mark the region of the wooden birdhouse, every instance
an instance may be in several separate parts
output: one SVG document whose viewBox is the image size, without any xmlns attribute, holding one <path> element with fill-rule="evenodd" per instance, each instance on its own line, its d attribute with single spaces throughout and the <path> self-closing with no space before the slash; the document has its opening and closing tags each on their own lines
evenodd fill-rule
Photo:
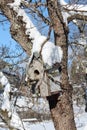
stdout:
<svg viewBox="0 0 87 130">
<path fill-rule="evenodd" d="M 51 95 L 50 86 L 50 82 L 49 78 L 48 78 L 46 73 L 44 73 L 44 76 L 40 86 L 40 93 L 41 97 L 45 97 Z"/>
<path fill-rule="evenodd" d="M 38 90 L 40 94 L 41 97 L 45 97 L 50 95 L 50 87 L 49 80 L 45 71 L 44 70 L 43 64 L 41 60 L 40 59 L 36 60 L 38 59 L 33 59 L 33 60 L 29 67 L 27 71 L 28 79 L 30 83 L 31 85 L 32 83 L 31 88 L 33 85 L 33 89 L 34 87 L 36 92 Z M 34 81 L 34 85 L 33 83 Z"/>
<path fill-rule="evenodd" d="M 33 61 L 30 65 L 27 71 L 28 71 L 27 74 L 28 74 L 28 78 L 31 80 L 35 80 L 33 81 L 38 80 L 43 76 L 44 71 L 43 66 L 41 62 L 37 60 L 33 60 Z"/>
</svg>

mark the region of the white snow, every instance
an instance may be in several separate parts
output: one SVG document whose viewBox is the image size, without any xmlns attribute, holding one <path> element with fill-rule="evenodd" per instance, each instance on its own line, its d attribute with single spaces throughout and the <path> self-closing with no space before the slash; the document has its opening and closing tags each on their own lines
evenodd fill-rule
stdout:
<svg viewBox="0 0 87 130">
<path fill-rule="evenodd" d="M 87 16 L 87 5 L 75 4 L 70 4 L 66 2 L 64 1 L 66 0 L 60 0 L 60 3 L 62 8 L 61 12 L 62 10 L 62 15 L 65 23 L 66 23 L 67 26 L 68 24 L 68 18 L 76 14 L 82 15 L 86 16 L 85 15 Z"/>
<path fill-rule="evenodd" d="M 63 52 L 61 48 L 62 47 L 56 46 L 51 42 L 48 41 L 44 46 L 42 52 L 42 58 L 45 64 L 47 63 L 50 67 L 51 66 L 55 63 L 57 62 L 60 63 L 63 55 Z"/>
<path fill-rule="evenodd" d="M 84 128 L 84 130 L 87 130 L 87 124 Z"/>
<path fill-rule="evenodd" d="M 6 78 L 2 72 L 0 72 L 0 84 L 1 82 L 2 86 L 6 86 L 4 88 L 3 98 L 3 101 L 1 109 L 5 111 L 6 109 L 9 113 L 10 109 L 10 100 L 9 102 L 10 94 L 9 96 L 10 90 L 10 83 L 9 83 L 7 78 Z"/>
<path fill-rule="evenodd" d="M 75 120 L 77 129 L 78 130 L 87 130 L 87 114 L 84 110 L 84 106 L 77 107 L 74 103 Z M 25 129 L 26 127 L 27 129 L 28 130 L 28 126 L 31 130 L 37 130 L 35 129 L 40 130 L 55 130 L 54 125 L 52 121 L 53 120 L 48 121 L 44 121 L 35 123 L 24 122 Z"/>
<path fill-rule="evenodd" d="M 0 70 L 0 84 L 1 82 L 2 86 L 6 86 L 4 85 L 8 84 L 8 79 L 4 76 L 2 72 Z"/>
<path fill-rule="evenodd" d="M 32 40 L 33 45 L 32 52 L 32 53 L 37 52 L 39 53 L 41 49 L 41 47 L 43 43 L 46 39 L 46 36 L 41 35 L 30 19 L 26 14 L 24 11 L 25 10 L 19 9 L 18 12 L 18 16 L 23 16 L 23 21 L 25 21 L 26 25 L 26 34 L 29 34 L 29 36 Z M 52 42 L 48 41 L 43 47 L 42 52 L 42 58 L 44 62 L 45 63 L 46 63 L 51 66 L 55 63 L 57 62 L 61 62 L 62 57 L 63 53 L 61 47 L 57 46 L 55 46 Z"/>
<path fill-rule="evenodd" d="M 17 17 L 20 16 L 24 17 L 23 18 L 24 23 L 26 23 L 26 34 L 29 35 L 29 39 L 30 37 L 32 44 L 33 42 L 32 54 L 32 56 L 34 52 L 35 52 L 39 53 L 44 42 L 47 38 L 47 37 L 40 34 L 40 33 L 34 25 L 30 19 L 29 16 L 28 17 L 24 10 L 19 7 L 18 6 L 19 5 L 18 2 L 16 7 L 16 4 L 14 7 L 14 3 L 10 3 L 12 4 L 9 4 L 12 9 L 13 7 L 13 10 L 17 12 Z M 47 41 L 43 47 L 42 51 L 41 55 L 42 53 L 43 62 L 46 63 L 51 66 L 55 63 L 58 62 L 58 63 L 61 62 L 61 61 L 63 54 L 61 47 L 55 46 L 52 42 L 48 41 Z"/>
<path fill-rule="evenodd" d="M 29 126 L 31 130 L 55 130 L 54 126 L 52 121 L 42 121 L 44 122 L 39 122 L 34 124 L 30 124 Z"/>
<path fill-rule="evenodd" d="M 10 123 L 11 126 L 20 130 L 24 130 L 24 128 L 22 127 L 24 127 L 22 122 L 19 116 L 16 111 L 13 111 Z M 30 130 L 29 128 L 28 130 Z"/>
<path fill-rule="evenodd" d="M 14 0 L 13 4 L 12 2 L 11 4 L 10 2 L 10 6 L 16 10 L 20 5 L 22 0 Z M 8 5 L 9 5 L 9 4 L 8 4 Z"/>
<path fill-rule="evenodd" d="M 19 116 L 14 108 L 14 106 L 15 105 L 11 104 L 10 97 L 11 87 L 9 82 L 6 76 L 1 72 L 0 73 L 0 82 L 2 85 L 3 86 L 4 85 L 3 99 L 1 108 L 0 109 L 4 111 L 7 111 L 9 120 L 10 122 L 10 126 L 15 127 L 13 128 L 17 128 L 21 130 L 24 130 L 22 122 Z M 10 119 L 11 117 L 11 121 Z"/>
<path fill-rule="evenodd" d="M 17 105 L 19 107 L 24 109 L 25 107 L 28 108 L 32 108 L 33 107 L 33 103 L 29 101 L 29 99 L 30 98 L 21 96 L 17 98 L 16 106 Z"/>
<path fill-rule="evenodd" d="M 4 95 L 3 99 L 2 108 L 3 111 L 7 110 L 9 113 L 10 109 L 10 103 L 9 99 L 10 97 L 9 96 L 10 88 L 9 84 L 7 84 L 4 90 L 3 96 Z"/>
<path fill-rule="evenodd" d="M 75 11 L 80 11 L 85 12 L 86 11 L 87 13 L 87 5 L 82 5 L 84 4 L 80 5 L 82 4 L 69 4 L 66 2 L 64 1 L 66 0 L 60 0 L 60 4 L 65 8 L 72 11 L 77 10 Z"/>
<path fill-rule="evenodd" d="M 74 115 L 76 124 L 77 130 L 87 130 L 87 129 L 85 129 L 87 126 L 87 112 L 85 112 L 85 106 L 84 105 L 82 106 L 77 106 L 76 104 L 72 105 L 74 106 Z"/>
</svg>

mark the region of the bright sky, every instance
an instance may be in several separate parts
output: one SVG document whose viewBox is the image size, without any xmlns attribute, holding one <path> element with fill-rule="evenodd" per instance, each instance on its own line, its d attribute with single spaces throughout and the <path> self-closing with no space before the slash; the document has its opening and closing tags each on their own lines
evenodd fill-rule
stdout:
<svg viewBox="0 0 87 130">
<path fill-rule="evenodd" d="M 10 29 L 10 23 L 7 21 L 3 23 L 0 23 L 0 48 L 2 48 L 2 45 L 8 47 L 9 47 L 9 53 L 13 55 L 12 56 L 22 53 L 22 50 L 20 49 L 21 47 L 20 48 L 18 47 L 19 45 L 15 40 L 11 38 Z M 15 58 L 17 59 L 14 59 L 14 63 L 17 63 L 15 62 L 19 59 Z M 0 21 L 3 19 L 1 15 L 0 16 Z M 9 61 L 9 59 L 7 58 L 3 60 Z M 10 59 L 10 62 L 13 62 L 13 59 Z M 0 57 L 0 59 L 3 59 L 3 57 Z M 22 56 L 24 56 L 23 54 Z"/>
<path fill-rule="evenodd" d="M 0 24 L 0 48 L 2 44 L 3 44 L 7 46 L 11 46 L 9 47 L 14 50 L 15 45 L 17 45 L 17 44 L 11 37 L 10 32 L 9 34 L 10 30 L 9 25 L 10 27 L 9 22 L 5 22 L 4 24 Z"/>
</svg>

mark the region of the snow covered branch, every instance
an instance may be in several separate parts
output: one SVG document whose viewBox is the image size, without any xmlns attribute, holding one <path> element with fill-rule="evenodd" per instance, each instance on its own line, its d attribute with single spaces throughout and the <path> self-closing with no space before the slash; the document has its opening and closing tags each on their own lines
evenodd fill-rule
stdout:
<svg viewBox="0 0 87 130">
<path fill-rule="evenodd" d="M 17 129 L 21 130 L 25 130 L 22 122 L 19 116 L 14 108 L 14 106 L 11 102 L 10 98 L 11 86 L 8 80 L 4 74 L 0 71 L 0 82 L 3 87 L 4 87 L 3 100 L 2 105 L 0 109 L 0 116 L 4 122 L 9 128 L 10 129 L 16 128 Z"/>
<path fill-rule="evenodd" d="M 83 20 L 87 21 L 87 5 L 77 4 L 71 4 L 67 3 L 63 0 L 60 0 L 61 10 L 64 21 L 66 24 L 67 26 L 67 23 L 74 20 L 75 19 Z"/>
<path fill-rule="evenodd" d="M 36 53 L 40 53 L 41 49 L 42 50 L 41 55 L 42 53 L 42 58 L 45 64 L 47 64 L 51 66 L 56 62 L 61 62 L 63 52 L 62 51 L 61 47 L 57 46 L 55 46 L 52 42 L 48 41 L 47 42 L 47 37 L 40 34 L 40 33 L 37 29 L 32 22 L 29 17 L 22 8 L 19 7 L 21 2 L 21 0 L 19 1 L 15 0 L 14 3 L 10 3 L 7 5 L 17 13 L 18 14 L 16 15 L 18 20 L 21 16 L 22 19 L 22 22 L 25 23 L 25 30 L 26 28 L 25 32 L 27 36 L 29 36 L 30 41 L 33 43 L 32 54 L 38 52 Z M 46 43 L 43 45 L 44 41 Z M 43 49 L 42 47 L 43 46 Z"/>
</svg>

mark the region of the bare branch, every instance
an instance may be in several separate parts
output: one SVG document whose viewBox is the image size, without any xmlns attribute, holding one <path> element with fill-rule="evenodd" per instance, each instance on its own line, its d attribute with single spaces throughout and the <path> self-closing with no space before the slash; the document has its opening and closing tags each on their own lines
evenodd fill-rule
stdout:
<svg viewBox="0 0 87 130">
<path fill-rule="evenodd" d="M 84 47 L 86 45 L 82 44 L 81 44 L 77 42 L 72 42 L 68 45 L 74 45 L 79 46 L 77 45 Z"/>
<path fill-rule="evenodd" d="M 29 8 L 32 12 L 37 14 L 42 20 L 43 21 L 48 25 L 51 25 L 51 23 L 49 19 L 48 19 L 44 16 L 43 15 L 37 8 L 40 6 L 46 6 L 46 3 L 43 3 L 39 2 L 31 4 L 27 2 L 23 1 L 22 3 L 25 7 Z"/>
<path fill-rule="evenodd" d="M 73 21 L 75 19 L 81 20 L 85 20 L 87 23 L 87 16 L 86 16 L 82 14 L 81 15 L 79 14 L 76 14 L 72 15 L 67 18 L 68 22 Z"/>
<path fill-rule="evenodd" d="M 40 56 L 44 45 L 50 38 L 51 31 L 51 27 L 49 27 L 48 35 L 47 36 L 46 40 L 42 43 L 40 53 Z"/>
</svg>

